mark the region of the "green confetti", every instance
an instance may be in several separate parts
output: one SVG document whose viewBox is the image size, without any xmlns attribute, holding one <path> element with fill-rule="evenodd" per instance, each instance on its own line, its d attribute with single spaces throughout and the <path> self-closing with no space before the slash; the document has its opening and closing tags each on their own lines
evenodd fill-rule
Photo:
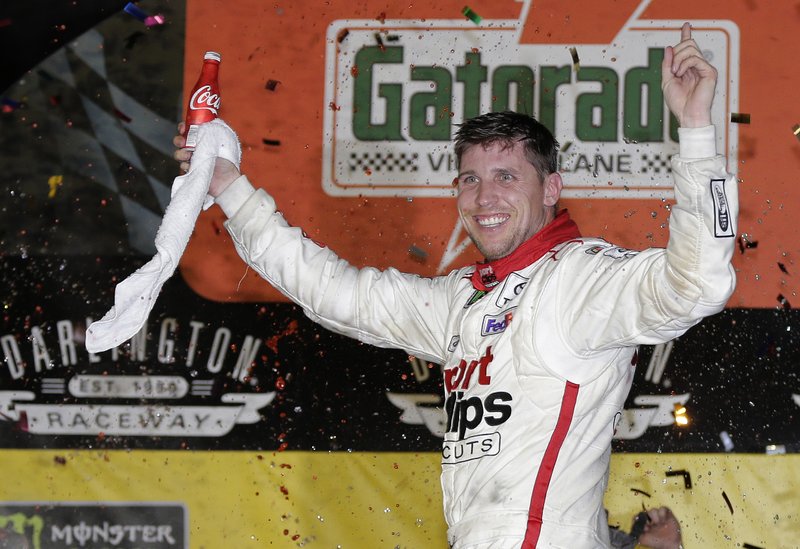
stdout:
<svg viewBox="0 0 800 549">
<path fill-rule="evenodd" d="M 465 6 L 462 11 L 462 14 L 476 24 L 480 24 L 483 18 L 480 16 L 467 6 Z"/>
</svg>

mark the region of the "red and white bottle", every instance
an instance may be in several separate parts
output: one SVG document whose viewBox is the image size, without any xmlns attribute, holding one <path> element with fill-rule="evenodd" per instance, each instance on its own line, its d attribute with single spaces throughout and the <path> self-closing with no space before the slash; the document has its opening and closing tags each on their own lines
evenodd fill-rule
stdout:
<svg viewBox="0 0 800 549">
<path fill-rule="evenodd" d="M 192 90 L 188 104 L 185 120 L 185 126 L 184 135 L 186 139 L 185 148 L 192 150 L 196 147 L 199 127 L 203 123 L 208 122 L 217 118 L 221 100 L 218 76 L 221 57 L 217 52 L 210 51 L 205 53 L 204 60 L 200 75 Z"/>
</svg>

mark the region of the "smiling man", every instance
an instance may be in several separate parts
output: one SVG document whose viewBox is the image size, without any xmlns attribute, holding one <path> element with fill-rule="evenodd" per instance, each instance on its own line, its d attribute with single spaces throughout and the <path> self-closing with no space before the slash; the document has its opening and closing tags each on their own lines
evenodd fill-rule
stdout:
<svg viewBox="0 0 800 549">
<path fill-rule="evenodd" d="M 542 547 L 608 548 L 608 533 L 602 501 L 607 482 L 611 440 L 634 374 L 637 346 L 668 341 L 723 308 L 735 285 L 732 257 L 738 204 L 735 179 L 725 173 L 725 159 L 716 153 L 711 111 L 717 71 L 703 58 L 687 24 L 682 28 L 680 44 L 665 49 L 661 80 L 666 103 L 680 123 L 680 153 L 672 160 L 676 198 L 670 221 L 670 238 L 667 248 L 630 252 L 599 239 L 584 237 L 566 212 L 555 213 L 562 185 L 556 166 L 557 142 L 546 128 L 527 115 L 493 112 L 463 123 L 455 139 L 459 165 L 457 200 L 461 220 L 486 261 L 431 279 L 392 270 L 357 269 L 287 224 L 270 195 L 254 187 L 228 161 L 218 160 L 209 192 L 229 217 L 226 226 L 241 257 L 268 281 L 301 306 L 310 318 L 335 331 L 378 346 L 399 348 L 444 367 L 446 427 L 442 451 L 442 486 L 449 545 L 454 549 L 510 549 Z M 185 170 L 192 153 L 180 149 L 175 155 Z"/>
<path fill-rule="evenodd" d="M 555 218 L 555 209 L 562 187 L 561 176 L 556 172 L 558 148 L 557 143 L 550 132 L 533 118 L 511 112 L 487 114 L 470 120 L 461 126 L 456 137 L 455 150 L 459 165 L 458 188 L 458 207 L 461 221 L 475 244 L 488 261 L 506 257 Z"/>
</svg>

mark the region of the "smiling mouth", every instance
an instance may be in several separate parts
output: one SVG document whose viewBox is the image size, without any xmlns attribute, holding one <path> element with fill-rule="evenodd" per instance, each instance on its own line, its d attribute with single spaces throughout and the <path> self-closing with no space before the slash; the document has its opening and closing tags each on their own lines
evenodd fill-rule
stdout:
<svg viewBox="0 0 800 549">
<path fill-rule="evenodd" d="M 501 225 L 511 217 L 507 214 L 494 214 L 496 215 L 484 216 L 475 216 L 474 218 L 477 224 L 482 227 L 487 228 L 493 228 Z"/>
</svg>

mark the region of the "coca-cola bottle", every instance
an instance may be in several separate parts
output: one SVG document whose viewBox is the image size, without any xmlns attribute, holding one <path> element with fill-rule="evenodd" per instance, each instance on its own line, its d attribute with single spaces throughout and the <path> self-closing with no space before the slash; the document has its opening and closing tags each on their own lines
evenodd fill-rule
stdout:
<svg viewBox="0 0 800 549">
<path fill-rule="evenodd" d="M 186 139 L 185 147 L 192 150 L 196 147 L 199 125 L 217 118 L 221 100 L 218 79 L 219 66 L 221 59 L 220 53 L 209 51 L 204 54 L 204 62 L 199 77 L 192 90 L 186 113 L 184 135 Z"/>
</svg>

